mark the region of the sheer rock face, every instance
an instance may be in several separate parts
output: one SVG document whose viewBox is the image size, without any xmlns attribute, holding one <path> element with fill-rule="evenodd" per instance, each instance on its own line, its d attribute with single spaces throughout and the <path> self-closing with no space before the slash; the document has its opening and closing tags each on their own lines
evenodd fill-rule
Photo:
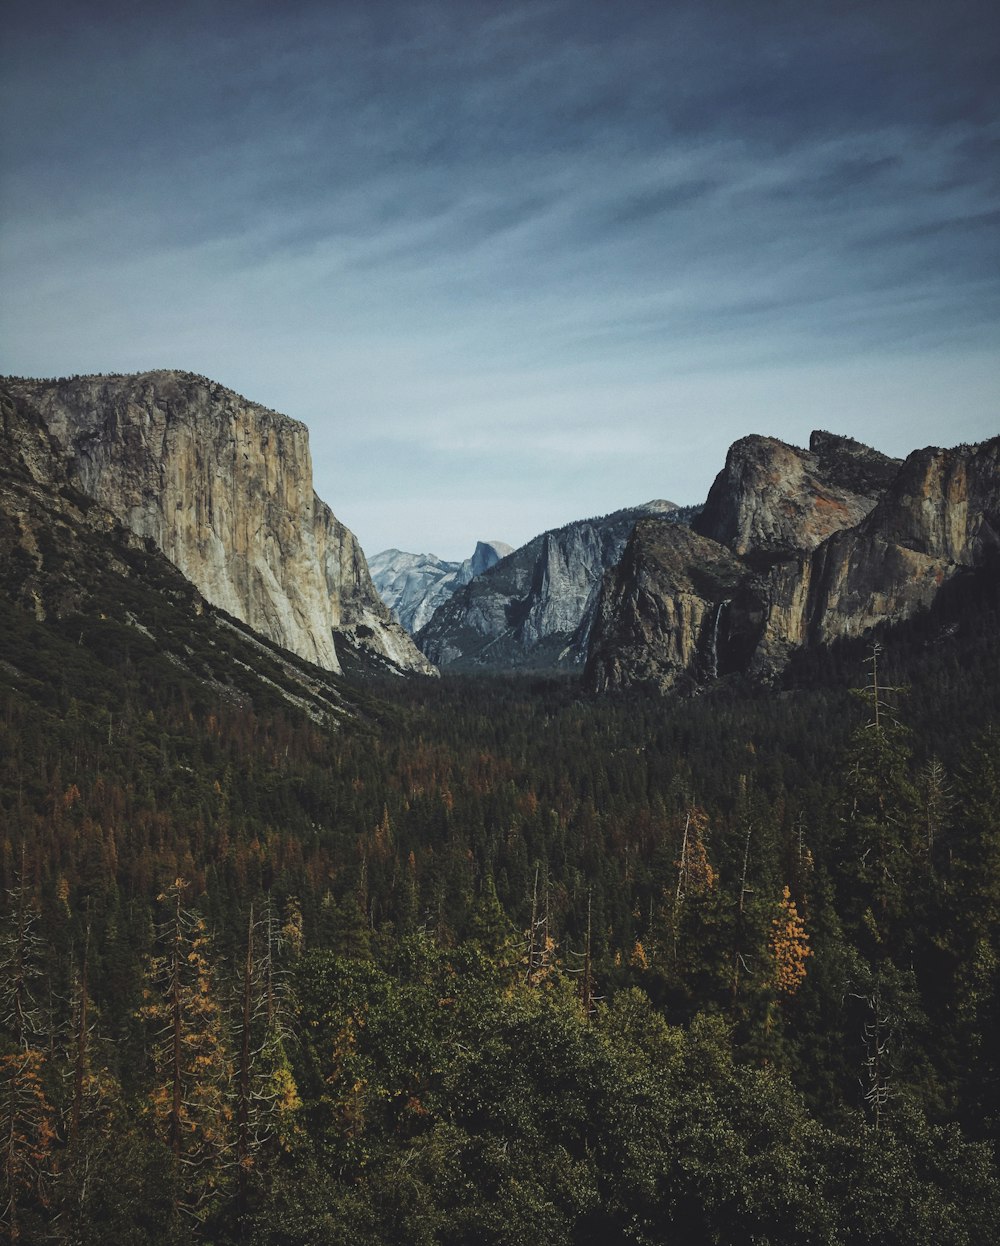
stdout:
<svg viewBox="0 0 1000 1246">
<path fill-rule="evenodd" d="M 963 570 L 993 566 L 1000 557 L 1000 438 L 951 450 L 929 448 L 912 453 L 880 492 L 856 523 L 838 527 L 817 541 L 826 516 L 817 519 L 815 473 L 802 474 L 804 453 L 757 437 L 737 444 L 713 489 L 714 518 L 700 524 L 729 537 L 726 543 L 652 520 L 638 526 L 619 568 L 605 577 L 586 670 L 587 683 L 597 690 L 644 684 L 661 690 L 695 688 L 731 672 L 747 673 L 765 683 L 779 675 L 794 649 L 860 635 L 878 623 L 900 621 L 931 604 L 942 585 Z M 869 491 L 888 463 L 852 443 L 847 448 L 846 468 L 858 463 L 869 478 L 854 476 Z M 775 506 L 774 497 L 787 500 L 796 480 L 806 489 L 805 497 Z M 761 481 L 771 496 L 754 500 L 747 480 Z M 753 472 L 728 470 L 750 460 Z M 727 496 L 719 481 L 728 481 L 733 496 Z M 797 549 L 787 548 L 792 538 L 802 542 Z"/>
<path fill-rule="evenodd" d="M 71 482 L 121 520 L 133 533 L 154 543 L 208 600 L 274 642 L 328 670 L 340 670 L 335 636 L 399 670 L 431 670 L 375 593 L 358 541 L 314 493 L 306 426 L 249 401 L 207 379 L 182 372 L 162 371 L 130 376 L 92 376 L 57 382 L 13 380 L 7 386 L 34 404 L 61 450 Z"/>
<path fill-rule="evenodd" d="M 726 465 L 713 484 L 704 510 L 694 525 L 696 531 L 726 545 L 737 554 L 786 555 L 816 547 L 832 533 L 854 526 L 870 513 L 901 464 L 853 440 L 818 431 L 812 435 L 808 452 L 777 440 L 753 435 L 736 442 L 729 450 Z"/>
<path fill-rule="evenodd" d="M 457 589 L 513 552 L 511 547 L 500 541 L 479 541 L 472 556 L 461 562 L 445 561 L 432 554 L 415 554 L 393 549 L 383 551 L 368 560 L 374 586 L 410 635 L 416 633 L 429 621 L 436 609 L 450 598 Z"/>
<path fill-rule="evenodd" d="M 826 643 L 839 637 L 859 635 L 876 623 L 908 617 L 922 607 L 930 605 L 941 586 L 961 570 L 984 566 L 1000 551 L 1000 437 L 976 446 L 947 450 L 928 448 L 911 454 L 873 512 L 855 528 L 832 537 L 787 575 L 785 596 L 807 597 L 800 611 L 799 643 Z M 775 630 L 769 618 L 768 633 Z"/>
<path fill-rule="evenodd" d="M 596 612 L 586 673 L 587 683 L 596 691 L 644 686 L 665 690 L 678 686 L 692 688 L 699 680 L 714 678 L 719 672 L 718 634 L 721 615 L 746 576 L 744 565 L 724 546 L 679 525 L 648 518 L 637 523 L 619 565 L 607 573 Z"/>
<path fill-rule="evenodd" d="M 675 511 L 674 503 L 655 501 L 596 519 L 582 520 L 542 534 L 472 579 L 437 610 L 416 639 L 431 661 L 458 668 L 499 670 L 570 667 L 583 662 L 603 573 L 619 561 L 635 522 L 646 515 Z"/>
</svg>

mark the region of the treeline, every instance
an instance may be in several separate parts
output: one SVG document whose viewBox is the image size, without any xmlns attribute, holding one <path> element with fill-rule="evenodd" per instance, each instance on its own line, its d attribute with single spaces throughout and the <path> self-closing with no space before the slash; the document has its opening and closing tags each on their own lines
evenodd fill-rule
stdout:
<svg viewBox="0 0 1000 1246">
<path fill-rule="evenodd" d="M 981 1242 L 997 1237 L 995 1148 L 1000 1121 L 996 973 L 1000 955 L 1000 747 L 996 734 L 995 587 L 975 584 L 976 600 L 897 632 L 884 656 L 847 647 L 796 667 L 787 690 L 759 693 L 732 684 L 691 702 L 583 699 L 570 679 L 402 681 L 350 692 L 358 717 L 337 729 L 188 676 L 140 635 L 124 647 L 81 619 L 45 624 L 11 611 L 1 641 L 10 677 L 0 699 L 0 798 L 3 874 L 0 1141 L 8 1238 L 30 1241 L 547 1242 Z"/>
</svg>

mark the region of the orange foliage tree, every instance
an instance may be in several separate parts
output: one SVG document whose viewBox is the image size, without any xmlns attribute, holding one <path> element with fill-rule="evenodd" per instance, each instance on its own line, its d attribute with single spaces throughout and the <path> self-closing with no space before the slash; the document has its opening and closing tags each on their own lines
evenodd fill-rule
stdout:
<svg viewBox="0 0 1000 1246">
<path fill-rule="evenodd" d="M 803 920 L 799 915 L 787 884 L 783 890 L 777 913 L 773 919 L 770 943 L 774 966 L 775 983 L 779 992 L 789 997 L 795 994 L 806 975 L 805 961 L 812 954 Z"/>
</svg>

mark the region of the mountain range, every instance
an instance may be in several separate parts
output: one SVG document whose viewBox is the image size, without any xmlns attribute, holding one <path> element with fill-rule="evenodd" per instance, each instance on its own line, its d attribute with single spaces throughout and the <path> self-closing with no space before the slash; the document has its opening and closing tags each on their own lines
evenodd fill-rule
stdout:
<svg viewBox="0 0 1000 1246">
<path fill-rule="evenodd" d="M 637 520 L 652 515 L 669 516 L 679 511 L 675 503 L 657 500 L 597 518 L 577 521 L 539 535 L 458 590 L 439 608 L 415 637 L 422 650 L 436 665 L 462 670 L 555 669 L 580 666 L 585 659 L 591 625 L 603 574 L 618 562 Z"/>
<path fill-rule="evenodd" d="M 296 680 L 309 670 L 435 674 L 437 667 L 458 671 L 576 671 L 596 693 L 638 687 L 689 693 L 736 674 L 764 684 L 777 681 L 794 654 L 909 617 L 932 603 L 955 577 L 996 573 L 1000 555 L 1000 439 L 952 449 L 924 448 L 896 460 L 848 438 L 816 431 L 805 449 L 755 434 L 733 444 L 702 508 L 657 500 L 544 532 L 518 549 L 483 540 L 462 564 L 387 549 L 368 564 L 357 540 L 314 493 L 306 427 L 191 372 L 159 371 L 136 375 L 3 380 L 3 547 L 10 599 L 40 618 L 67 616 L 91 599 L 100 576 L 165 583 L 193 619 L 200 612 L 272 655 L 295 655 Z"/>
<path fill-rule="evenodd" d="M 502 558 L 482 546 L 463 569 L 387 550 L 376 569 L 414 603 L 445 578 L 467 576 L 424 626 L 461 671 L 531 671 L 530 678 L 424 677 L 433 668 L 376 596 L 359 544 L 312 492 L 305 429 L 198 376 L 160 374 L 0 384 L 0 1095 L 3 1214 L 12 1241 L 161 1246 L 183 1242 L 596 1242 L 969 1243 L 998 1241 L 1000 1102 L 995 966 L 1000 962 L 1000 691 L 996 657 L 1000 596 L 1000 439 L 891 459 L 848 439 L 817 432 L 804 449 L 756 435 L 737 441 L 702 508 L 656 503 L 551 530 Z M 869 627 L 887 650 L 861 689 Z"/>
<path fill-rule="evenodd" d="M 432 554 L 413 554 L 394 549 L 385 550 L 369 558 L 368 564 L 374 586 L 406 630 L 412 635 L 427 623 L 438 606 L 448 600 L 458 588 L 484 572 L 512 552 L 512 547 L 500 541 L 478 541 L 473 556 L 461 562 L 444 561 Z"/>
<path fill-rule="evenodd" d="M 644 685 L 661 691 L 702 686 L 730 673 L 746 674 L 760 683 L 774 682 L 795 652 L 858 636 L 879 624 L 899 622 L 932 605 L 943 587 L 956 577 L 978 573 L 996 575 L 1000 566 L 1000 438 L 948 450 L 931 447 L 915 451 L 903 462 L 888 458 L 854 441 L 819 432 L 804 451 L 769 438 L 753 436 L 734 443 L 693 530 L 647 520 L 637 524 L 621 562 L 604 576 L 584 679 L 594 692 Z"/>
</svg>

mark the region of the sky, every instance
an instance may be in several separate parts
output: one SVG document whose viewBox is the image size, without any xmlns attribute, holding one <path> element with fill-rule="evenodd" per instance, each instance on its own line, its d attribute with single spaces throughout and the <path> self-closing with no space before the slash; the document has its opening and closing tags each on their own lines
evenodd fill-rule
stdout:
<svg viewBox="0 0 1000 1246">
<path fill-rule="evenodd" d="M 756 432 L 804 446 L 813 428 L 848 434 L 893 455 L 1000 434 L 1000 6 L 980 0 L 756 0 L 435 0 L 326 0 L 322 3 L 93 3 L 7 0 L 0 52 L 0 372 L 36 376 L 178 368 L 204 374 L 309 426 L 317 491 L 372 555 L 388 546 L 460 560 L 483 538 L 519 545 L 546 528 L 656 498 L 702 502 L 732 440 Z"/>
</svg>

